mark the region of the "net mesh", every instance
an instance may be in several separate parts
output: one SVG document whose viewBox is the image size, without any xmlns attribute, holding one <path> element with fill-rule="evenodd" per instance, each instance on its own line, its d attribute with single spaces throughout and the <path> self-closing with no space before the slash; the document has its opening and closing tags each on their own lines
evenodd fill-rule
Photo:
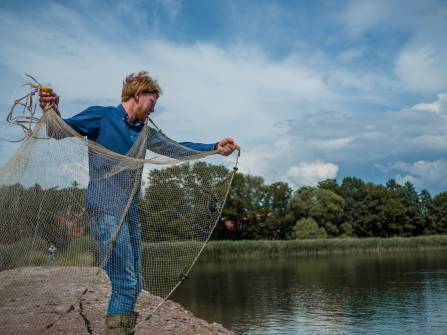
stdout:
<svg viewBox="0 0 447 335">
<path fill-rule="evenodd" d="M 72 289 L 81 294 L 85 287 L 97 285 L 94 276 L 116 276 L 112 295 L 121 291 L 136 297 L 141 288 L 166 299 L 186 277 L 209 239 L 221 213 L 234 173 L 232 168 L 238 162 L 235 155 L 226 158 L 220 157 L 213 152 L 198 152 L 182 146 L 166 136 L 160 131 L 145 125 L 138 138 L 127 155 L 119 155 L 79 135 L 60 118 L 52 109 L 46 112 L 14 155 L 0 170 L 0 279 L 0 321 L 5 333 L 43 333 L 62 316 L 56 311 L 67 311 L 75 302 L 52 296 L 51 286 L 62 285 L 62 277 L 80 285 Z M 41 290 L 48 291 L 46 298 L 56 302 L 46 306 L 54 316 L 26 323 L 17 311 L 27 307 L 29 313 L 40 304 Z M 15 278 L 15 271 L 21 271 L 20 280 Z M 132 279 L 122 276 L 130 271 Z M 139 319 L 147 320 L 150 314 Z"/>
</svg>

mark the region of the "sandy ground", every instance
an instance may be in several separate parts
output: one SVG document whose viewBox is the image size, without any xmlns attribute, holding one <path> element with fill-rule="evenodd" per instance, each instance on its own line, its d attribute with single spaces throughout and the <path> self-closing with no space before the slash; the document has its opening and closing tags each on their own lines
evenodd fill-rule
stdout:
<svg viewBox="0 0 447 335">
<path fill-rule="evenodd" d="M 11 334 L 71 334 L 75 335 L 92 334 L 104 334 L 104 319 L 110 288 L 107 277 L 103 274 L 96 276 L 96 268 L 68 267 L 28 267 L 0 272 L 0 334 L 4 335 Z M 175 302 L 167 301 L 160 308 L 149 320 L 142 323 L 136 328 L 136 334 L 156 334 L 164 335 L 171 334 L 182 335 L 235 334 L 216 323 L 211 324 L 198 318 Z M 140 314 L 140 321 L 162 300 L 158 297 L 142 292 L 136 307 Z"/>
</svg>

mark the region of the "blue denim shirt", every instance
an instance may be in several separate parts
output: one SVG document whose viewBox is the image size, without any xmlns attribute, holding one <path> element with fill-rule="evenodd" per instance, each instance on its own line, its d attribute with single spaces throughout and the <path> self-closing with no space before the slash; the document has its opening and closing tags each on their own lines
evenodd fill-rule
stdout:
<svg viewBox="0 0 447 335">
<path fill-rule="evenodd" d="M 137 138 L 144 125 L 144 122 L 139 122 L 134 125 L 129 125 L 127 121 L 127 114 L 121 104 L 116 107 L 111 107 L 93 106 L 72 117 L 64 121 L 80 134 L 114 152 L 124 155 L 126 155 Z M 198 151 L 210 151 L 214 149 L 215 143 L 211 144 L 207 144 L 187 142 L 179 142 L 182 146 Z"/>
<path fill-rule="evenodd" d="M 127 154 L 138 137 L 144 126 L 143 121 L 130 126 L 127 120 L 127 114 L 121 104 L 116 107 L 93 106 L 72 117 L 64 120 L 67 124 L 80 134 L 112 151 L 123 155 Z M 129 198 L 127 193 L 135 179 L 141 176 L 142 171 L 123 171 L 111 177 L 104 178 L 105 173 L 112 168 L 114 163 L 111 159 L 94 154 L 90 149 L 89 154 L 89 183 L 87 191 L 86 208 L 92 210 L 114 215 L 121 215 Z M 207 144 L 187 142 L 179 142 L 184 148 L 178 147 L 177 142 L 175 146 L 176 150 L 171 151 L 171 156 L 177 157 L 188 155 L 197 151 L 212 151 L 216 144 Z M 154 133 L 148 141 L 148 147 L 155 152 L 162 148 L 159 144 L 166 139 L 163 134 L 151 129 Z M 128 212 L 133 216 L 137 214 L 137 203 L 134 199 Z M 131 172 L 139 174 L 131 176 Z"/>
</svg>

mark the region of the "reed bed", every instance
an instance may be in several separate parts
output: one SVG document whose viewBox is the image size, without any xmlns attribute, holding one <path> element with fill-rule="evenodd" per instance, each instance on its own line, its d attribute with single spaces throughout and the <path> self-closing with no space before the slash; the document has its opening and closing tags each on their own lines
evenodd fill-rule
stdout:
<svg viewBox="0 0 447 335">
<path fill-rule="evenodd" d="M 433 235 L 431 236 L 407 237 L 377 238 L 342 238 L 326 239 L 304 240 L 262 240 L 222 241 L 210 241 L 207 246 L 203 255 L 204 258 L 209 259 L 248 258 L 251 257 L 277 257 L 287 255 L 306 255 L 329 254 L 343 253 L 382 252 L 405 250 L 414 250 L 447 249 L 447 235 Z"/>
<path fill-rule="evenodd" d="M 432 236 L 380 238 L 352 238 L 304 240 L 251 240 L 229 241 L 209 241 L 202 256 L 204 260 L 267 257 L 278 257 L 290 255 L 311 255 L 326 254 L 386 252 L 404 250 L 416 250 L 447 249 L 447 235 L 430 235 Z M 0 246 L 0 271 L 17 267 L 28 266 L 68 265 L 85 266 L 95 265 L 95 242 L 87 236 L 72 241 L 65 250 L 58 252 L 54 261 L 49 260 L 47 254 L 48 243 L 41 239 L 21 241 L 13 244 Z M 198 250 L 202 243 L 195 241 L 185 241 L 183 242 L 161 243 L 143 242 L 143 261 L 164 261 L 179 257 L 187 250 Z M 81 248 L 84 252 L 80 253 Z"/>
</svg>

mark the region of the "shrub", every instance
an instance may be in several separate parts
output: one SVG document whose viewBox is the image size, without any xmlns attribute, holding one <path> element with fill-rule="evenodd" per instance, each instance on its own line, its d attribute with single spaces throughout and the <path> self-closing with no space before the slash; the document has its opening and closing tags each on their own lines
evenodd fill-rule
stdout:
<svg viewBox="0 0 447 335">
<path fill-rule="evenodd" d="M 304 218 L 297 221 L 293 229 L 292 234 L 293 239 L 310 239 L 327 238 L 326 230 L 322 227 L 318 227 L 318 225 L 313 218 Z"/>
</svg>

